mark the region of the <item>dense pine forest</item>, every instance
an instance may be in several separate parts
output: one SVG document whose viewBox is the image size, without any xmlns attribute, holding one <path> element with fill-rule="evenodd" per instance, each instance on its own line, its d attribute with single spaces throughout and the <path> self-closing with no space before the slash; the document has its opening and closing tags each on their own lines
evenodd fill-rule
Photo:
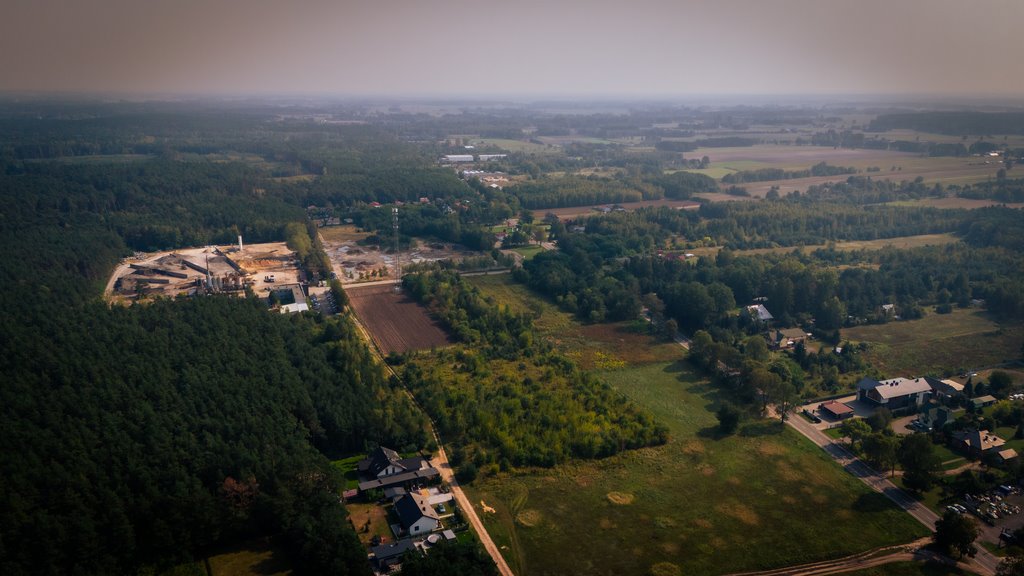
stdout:
<svg viewBox="0 0 1024 576">
<path fill-rule="evenodd" d="M 2 208 L 0 362 L 5 376 L 0 391 L 0 476 L 0 572 L 7 574 L 111 574 L 163 568 L 200 559 L 224 545 L 259 536 L 273 536 L 300 573 L 365 574 L 370 569 L 337 497 L 343 482 L 327 457 L 358 452 L 377 442 L 413 451 L 428 446 L 424 417 L 388 383 L 346 317 L 271 315 L 255 298 L 214 297 L 125 307 L 103 304 L 99 293 L 116 261 L 132 252 L 231 241 L 241 232 L 250 241 L 291 239 L 290 223 L 304 219 L 304 194 L 274 188 L 274 166 L 187 157 L 205 150 L 222 150 L 229 135 L 265 121 L 237 115 L 233 121 L 191 122 L 189 114 L 117 115 L 108 117 L 31 122 L 20 117 L 0 119 Z M 147 132 L 166 142 L 152 146 L 136 139 Z M 75 154 L 118 154 L 111 158 L 75 159 Z M 268 157 L 287 155 L 281 138 L 276 151 L 263 150 Z"/>
</svg>

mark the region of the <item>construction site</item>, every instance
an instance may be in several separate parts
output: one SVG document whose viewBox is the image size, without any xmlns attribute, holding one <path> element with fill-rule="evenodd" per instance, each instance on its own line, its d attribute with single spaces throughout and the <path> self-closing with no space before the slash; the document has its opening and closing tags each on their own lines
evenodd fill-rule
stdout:
<svg viewBox="0 0 1024 576">
<path fill-rule="evenodd" d="M 445 260 L 456 261 L 467 256 L 481 254 L 467 251 L 449 243 L 437 242 L 429 242 L 415 238 L 410 239 L 410 246 L 399 253 L 393 246 L 389 245 L 389 239 L 385 239 L 383 244 L 367 244 L 366 239 L 372 235 L 351 225 L 324 227 L 319 229 L 324 250 L 330 259 L 340 281 L 346 286 L 385 280 L 395 280 L 400 266 Z M 400 259 L 394 256 L 400 253 Z"/>
<path fill-rule="evenodd" d="M 306 309 L 306 298 L 303 289 L 305 279 L 293 252 L 282 242 L 250 245 L 246 247 L 239 238 L 239 244 L 230 246 L 212 246 L 146 254 L 140 253 L 121 262 L 109 281 L 105 294 L 110 301 L 119 302 L 145 301 L 150 299 L 222 293 L 243 295 L 248 288 L 255 294 L 281 306 L 283 311 L 298 311 Z"/>
</svg>

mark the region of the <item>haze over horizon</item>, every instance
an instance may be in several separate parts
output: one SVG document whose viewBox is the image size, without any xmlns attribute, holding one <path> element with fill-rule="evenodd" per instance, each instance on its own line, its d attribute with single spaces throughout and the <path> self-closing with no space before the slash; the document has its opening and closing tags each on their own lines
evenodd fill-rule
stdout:
<svg viewBox="0 0 1024 576">
<path fill-rule="evenodd" d="M 642 96 L 731 94 L 784 95 L 919 94 L 1024 97 L 1024 75 L 1020 75 L 1015 33 L 1024 16 L 1024 3 L 1017 0 L 833 0 L 719 0 L 712 4 L 693 0 L 640 0 L 632 3 L 578 0 L 549 3 L 533 0 L 488 4 L 467 0 L 433 3 L 404 0 L 355 3 L 320 0 L 286 3 L 273 0 L 193 0 L 165 1 L 102 0 L 67 4 L 54 0 L 12 0 L 0 25 L 0 91 L 149 94 L 323 94 L 404 96 L 552 94 Z"/>
</svg>

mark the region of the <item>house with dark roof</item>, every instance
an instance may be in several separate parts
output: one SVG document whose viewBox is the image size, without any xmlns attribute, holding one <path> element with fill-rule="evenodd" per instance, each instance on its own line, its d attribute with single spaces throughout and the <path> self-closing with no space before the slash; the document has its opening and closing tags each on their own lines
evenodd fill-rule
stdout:
<svg viewBox="0 0 1024 576">
<path fill-rule="evenodd" d="M 394 450 L 384 447 L 379 447 L 370 453 L 368 457 L 357 464 L 357 470 L 360 478 L 359 491 L 364 491 L 374 489 L 384 490 L 391 487 L 399 486 L 406 487 L 423 484 L 433 478 L 439 476 L 439 471 L 432 467 L 429 459 L 420 456 L 404 459 Z"/>
<path fill-rule="evenodd" d="M 402 558 L 407 554 L 416 549 L 415 543 L 409 538 L 375 546 L 370 548 L 369 558 L 371 562 L 378 571 L 385 572 L 389 571 L 393 566 L 401 562 Z"/>
<path fill-rule="evenodd" d="M 403 529 L 410 535 L 426 534 L 435 531 L 440 525 L 440 519 L 430 503 L 429 498 L 417 493 L 409 493 L 396 501 L 393 508 Z"/>
<path fill-rule="evenodd" d="M 905 409 L 920 408 L 931 393 L 932 388 L 926 379 L 922 378 L 909 379 L 905 378 L 897 378 L 881 381 L 877 381 L 871 378 L 863 378 L 857 385 L 859 400 L 895 411 Z"/>
</svg>

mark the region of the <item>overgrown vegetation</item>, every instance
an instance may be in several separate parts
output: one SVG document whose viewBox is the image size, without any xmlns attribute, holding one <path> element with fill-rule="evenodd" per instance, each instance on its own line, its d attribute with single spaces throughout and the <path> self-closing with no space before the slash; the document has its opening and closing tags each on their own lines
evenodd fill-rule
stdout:
<svg viewBox="0 0 1024 576">
<path fill-rule="evenodd" d="M 405 286 L 415 298 L 425 302 L 449 327 L 465 346 L 424 356 L 415 356 L 405 363 L 402 378 L 432 416 L 445 439 L 457 447 L 452 457 L 456 465 L 472 463 L 474 470 L 492 466 L 506 470 L 513 466 L 552 466 L 573 457 L 584 458 L 606 457 L 622 450 L 660 444 L 666 440 L 665 429 L 623 397 L 578 369 L 569 359 L 552 351 L 550 345 L 536 338 L 529 315 L 496 308 L 455 273 L 441 270 L 406 277 Z"/>
</svg>

